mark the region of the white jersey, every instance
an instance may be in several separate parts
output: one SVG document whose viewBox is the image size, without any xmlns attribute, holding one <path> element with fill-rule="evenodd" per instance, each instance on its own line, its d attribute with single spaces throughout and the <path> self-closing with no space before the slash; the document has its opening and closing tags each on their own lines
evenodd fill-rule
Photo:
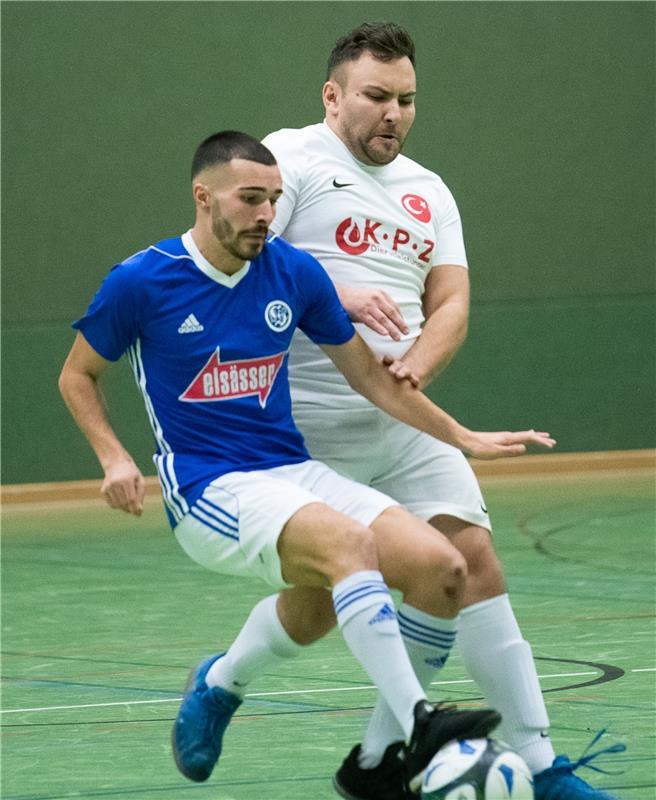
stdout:
<svg viewBox="0 0 656 800">
<path fill-rule="evenodd" d="M 269 134 L 263 141 L 278 160 L 284 183 L 284 192 L 279 201 L 272 229 L 291 243 L 315 256 L 327 271 L 336 285 L 383 289 L 397 302 L 410 331 L 399 343 L 360 324 L 355 327 L 379 357 L 388 353 L 400 358 L 419 336 L 424 319 L 422 300 L 426 278 L 431 268 L 446 264 L 467 266 L 460 216 L 451 192 L 437 175 L 401 154 L 385 166 L 368 166 L 357 160 L 325 122 L 300 129 L 285 129 Z M 368 404 L 366 400 L 354 392 L 323 352 L 298 330 L 294 337 L 289 363 L 293 401 L 339 406 Z"/>
</svg>

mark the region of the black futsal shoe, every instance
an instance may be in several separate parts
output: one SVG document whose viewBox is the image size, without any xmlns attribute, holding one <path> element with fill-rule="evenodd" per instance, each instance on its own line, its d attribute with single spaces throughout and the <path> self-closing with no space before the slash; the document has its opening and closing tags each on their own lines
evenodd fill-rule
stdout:
<svg viewBox="0 0 656 800">
<path fill-rule="evenodd" d="M 333 779 L 333 785 L 337 793 L 348 800 L 416 800 L 415 796 L 409 793 L 406 788 L 405 771 L 404 764 L 399 757 L 404 746 L 404 742 L 395 742 L 388 746 L 379 765 L 370 769 L 362 768 L 359 764 L 360 744 L 356 745 L 343 762 Z"/>
<path fill-rule="evenodd" d="M 419 701 L 414 708 L 415 723 L 409 744 L 400 751 L 404 759 L 408 786 L 412 792 L 419 795 L 424 772 L 434 754 L 450 740 L 485 738 L 501 723 L 501 716 L 497 711 L 490 709 L 466 711 L 459 710 L 452 706 L 445 706 L 439 703 L 434 705 L 426 701 Z"/>
</svg>

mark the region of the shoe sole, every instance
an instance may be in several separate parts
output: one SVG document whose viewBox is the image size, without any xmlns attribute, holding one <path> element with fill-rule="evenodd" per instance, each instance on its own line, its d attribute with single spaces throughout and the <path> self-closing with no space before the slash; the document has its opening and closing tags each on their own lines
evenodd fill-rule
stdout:
<svg viewBox="0 0 656 800">
<path fill-rule="evenodd" d="M 455 736 L 449 741 L 465 739 L 487 738 L 492 731 L 500 724 L 502 717 L 498 712 L 491 710 L 488 714 L 486 718 L 480 720 L 477 727 L 468 729 L 467 735 Z M 428 762 L 422 770 L 409 780 L 408 785 L 412 793 L 419 795 L 424 775 L 428 766 Z M 437 748 L 436 753 L 449 742 L 445 741 Z M 432 757 L 432 755 L 429 759 L 429 764 Z"/>
<path fill-rule="evenodd" d="M 338 780 L 336 776 L 333 776 L 332 783 L 335 790 L 339 795 L 347 800 L 363 800 L 363 798 L 357 796 L 352 794 L 341 785 Z"/>
</svg>

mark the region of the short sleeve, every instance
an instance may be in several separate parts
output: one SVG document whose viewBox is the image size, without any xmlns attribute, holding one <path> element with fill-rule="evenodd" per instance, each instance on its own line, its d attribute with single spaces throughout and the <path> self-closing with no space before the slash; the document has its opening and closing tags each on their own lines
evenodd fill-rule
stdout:
<svg viewBox="0 0 656 800">
<path fill-rule="evenodd" d="M 81 332 L 87 341 L 98 354 L 109 361 L 116 361 L 138 337 L 139 329 L 136 310 L 138 304 L 133 277 L 133 268 L 122 264 L 113 268 L 101 285 L 90 304 L 84 316 L 73 323 L 73 327 Z"/>
<path fill-rule="evenodd" d="M 440 189 L 440 198 L 439 213 L 436 220 L 436 247 L 431 265 L 436 266 L 448 264 L 468 266 L 461 220 L 456 202 L 450 190 L 442 183 Z"/>
<path fill-rule="evenodd" d="M 289 135 L 292 131 L 280 130 L 266 136 L 261 142 L 273 153 L 279 166 L 283 180 L 283 193 L 276 204 L 276 215 L 270 227 L 274 233 L 283 236 L 293 214 L 300 193 L 303 170 L 298 148 L 294 146 Z"/>
<path fill-rule="evenodd" d="M 355 329 L 340 301 L 331 279 L 318 261 L 307 253 L 303 253 L 303 275 L 302 294 L 304 301 L 304 310 L 299 320 L 298 327 L 316 344 L 340 345 L 350 340 L 355 333 Z"/>
</svg>

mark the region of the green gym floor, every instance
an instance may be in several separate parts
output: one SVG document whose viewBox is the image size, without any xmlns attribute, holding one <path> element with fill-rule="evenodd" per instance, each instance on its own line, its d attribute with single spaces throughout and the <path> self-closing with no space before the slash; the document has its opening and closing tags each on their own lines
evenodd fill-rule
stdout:
<svg viewBox="0 0 656 800">
<path fill-rule="evenodd" d="M 336 632 L 254 686 L 228 730 L 219 767 L 207 784 L 191 784 L 177 773 L 170 754 L 169 733 L 189 667 L 205 655 L 227 647 L 254 603 L 268 592 L 262 584 L 213 575 L 194 565 L 177 547 L 159 503 L 152 500 L 139 521 L 94 503 L 6 506 L 3 518 L 3 704 L 2 799 L 7 800 L 57 800 L 65 798 L 114 798 L 118 800 L 331 800 L 331 775 L 361 733 L 376 694 Z M 551 720 L 556 750 L 577 759 L 600 728 L 608 729 L 598 746 L 626 742 L 627 752 L 598 760 L 612 775 L 582 770 L 585 778 L 625 800 L 655 799 L 654 475 L 638 472 L 489 479 L 483 483 L 518 620 L 532 645 Z M 483 703 L 478 690 L 467 677 L 456 652 L 432 688 L 432 698 L 474 706 Z"/>
</svg>

